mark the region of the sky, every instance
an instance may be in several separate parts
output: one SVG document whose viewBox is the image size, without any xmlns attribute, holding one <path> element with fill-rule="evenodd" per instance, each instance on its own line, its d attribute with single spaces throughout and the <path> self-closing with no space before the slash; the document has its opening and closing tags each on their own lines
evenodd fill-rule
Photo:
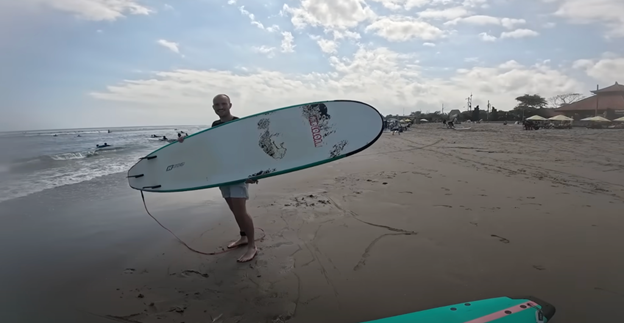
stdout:
<svg viewBox="0 0 624 323">
<path fill-rule="evenodd" d="M 209 124 L 216 119 L 210 102 L 216 94 L 227 93 L 232 99 L 234 116 L 243 116 L 291 105 L 320 100 L 347 99 L 362 101 L 374 105 L 383 115 L 466 108 L 466 97 L 473 96 L 473 105 L 485 106 L 488 101 L 500 111 L 515 107 L 515 97 L 528 93 L 545 97 L 572 92 L 588 95 L 598 86 L 605 87 L 624 80 L 624 1 L 617 0 L 198 0 L 21 0 L 0 2 L 0 131 L 40 129 L 153 125 Z"/>
</svg>

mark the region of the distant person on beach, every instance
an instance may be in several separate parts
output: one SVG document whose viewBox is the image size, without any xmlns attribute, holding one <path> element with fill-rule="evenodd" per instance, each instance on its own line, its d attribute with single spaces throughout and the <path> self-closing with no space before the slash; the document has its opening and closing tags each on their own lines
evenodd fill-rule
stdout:
<svg viewBox="0 0 624 323">
<path fill-rule="evenodd" d="M 456 118 L 451 119 L 449 122 L 448 120 L 447 126 L 452 129 L 454 129 L 454 125 Z"/>
<path fill-rule="evenodd" d="M 238 258 L 238 262 L 247 262 L 253 260 L 257 253 L 257 248 L 255 244 L 255 230 L 253 221 L 247 211 L 246 204 L 249 197 L 248 190 L 248 184 L 258 182 L 254 180 L 247 180 L 247 181 L 227 186 L 219 187 L 223 197 L 226 201 L 235 218 L 240 230 L 240 239 L 229 244 L 227 248 L 234 248 L 240 246 L 247 245 L 247 250 L 242 256 Z M 223 94 L 219 94 L 213 98 L 213 109 L 220 118 L 212 123 L 212 128 L 239 118 L 234 116 L 230 112 L 232 105 L 229 96 Z M 186 136 L 179 136 L 178 142 L 183 143 Z"/>
</svg>

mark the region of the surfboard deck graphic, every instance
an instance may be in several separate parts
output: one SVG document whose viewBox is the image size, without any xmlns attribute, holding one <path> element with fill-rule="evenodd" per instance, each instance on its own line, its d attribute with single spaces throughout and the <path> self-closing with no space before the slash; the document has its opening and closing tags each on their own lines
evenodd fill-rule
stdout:
<svg viewBox="0 0 624 323">
<path fill-rule="evenodd" d="M 486 323 L 490 322 L 495 323 L 545 323 L 552 319 L 556 311 L 554 306 L 542 300 L 532 297 L 509 298 L 508 297 L 495 298 L 463 303 L 442 307 L 366 322 L 362 323 Z"/>
<path fill-rule="evenodd" d="M 258 179 L 287 173 L 331 162 L 357 153 L 369 147 L 381 136 L 383 129 L 383 118 L 375 108 L 363 102 L 347 100 L 337 100 L 307 103 L 269 111 L 235 120 L 188 136 L 183 143 L 175 142 L 161 148 L 144 157 L 128 171 L 129 185 L 134 189 L 152 192 L 177 192 L 195 190 L 227 185 L 242 182 L 248 179 Z"/>
</svg>

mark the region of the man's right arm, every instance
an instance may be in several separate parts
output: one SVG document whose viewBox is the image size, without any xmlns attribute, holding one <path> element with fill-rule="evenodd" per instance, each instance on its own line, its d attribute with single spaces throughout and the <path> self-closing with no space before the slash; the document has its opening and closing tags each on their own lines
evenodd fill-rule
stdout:
<svg viewBox="0 0 624 323">
<path fill-rule="evenodd" d="M 178 142 L 180 143 L 184 142 L 184 138 L 187 136 L 182 136 L 178 138 Z M 216 125 L 214 124 L 218 122 L 216 121 L 212 123 L 211 127 L 213 127 Z"/>
</svg>

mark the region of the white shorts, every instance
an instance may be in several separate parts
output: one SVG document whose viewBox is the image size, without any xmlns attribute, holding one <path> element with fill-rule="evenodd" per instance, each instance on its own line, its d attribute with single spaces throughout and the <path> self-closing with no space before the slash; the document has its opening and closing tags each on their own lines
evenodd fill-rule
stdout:
<svg viewBox="0 0 624 323">
<path fill-rule="evenodd" d="M 223 198 L 241 198 L 248 199 L 249 197 L 248 190 L 248 186 L 250 186 L 246 183 L 241 183 L 239 184 L 233 184 L 233 185 L 218 187 L 221 191 Z"/>
</svg>

